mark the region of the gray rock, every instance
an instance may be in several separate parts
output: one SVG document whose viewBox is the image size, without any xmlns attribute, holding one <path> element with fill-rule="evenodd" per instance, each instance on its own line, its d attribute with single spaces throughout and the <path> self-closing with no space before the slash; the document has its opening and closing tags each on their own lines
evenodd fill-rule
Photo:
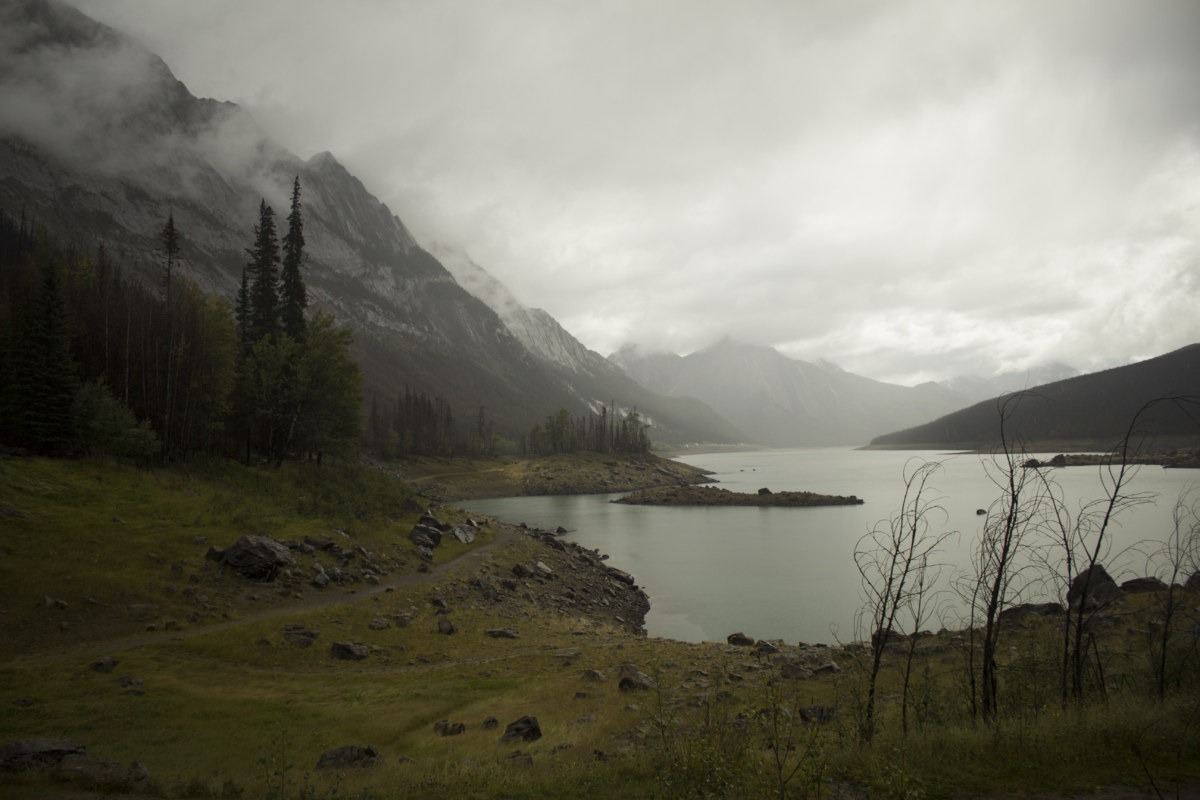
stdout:
<svg viewBox="0 0 1200 800">
<path fill-rule="evenodd" d="M 114 670 L 119 662 L 111 656 L 104 656 L 89 664 L 89 668 L 96 672 L 106 674 Z"/>
<path fill-rule="evenodd" d="M 1128 580 L 1121 583 L 1119 588 L 1124 592 L 1137 593 L 1164 590 L 1168 588 L 1165 582 L 1158 578 L 1152 576 L 1150 577 L 1141 577 Z"/>
<path fill-rule="evenodd" d="M 595 669 L 586 669 L 581 674 L 583 680 L 591 682 L 602 683 L 608 680 L 602 671 Z"/>
<path fill-rule="evenodd" d="M 466 730 L 465 723 L 459 722 L 451 722 L 447 719 L 443 719 L 434 724 L 434 730 L 444 736 L 454 736 L 463 734 Z"/>
<path fill-rule="evenodd" d="M 514 628 L 507 627 L 503 628 L 489 629 L 485 630 L 486 635 L 493 638 L 498 638 L 515 639 L 519 637 L 519 632 Z"/>
<path fill-rule="evenodd" d="M 358 661 L 366 659 L 368 657 L 370 650 L 368 646 L 360 643 L 342 642 L 334 642 L 331 646 L 331 655 L 335 658 L 345 660 L 353 660 Z"/>
<path fill-rule="evenodd" d="M 384 617 L 376 617 L 370 621 L 368 627 L 372 630 L 385 630 L 391 628 L 391 621 Z"/>
<path fill-rule="evenodd" d="M 542 733 L 536 717 L 527 715 L 507 725 L 504 733 L 501 738 L 501 743 L 508 743 L 516 741 L 535 741 L 541 738 Z"/>
<path fill-rule="evenodd" d="M 743 647 L 749 647 L 755 645 L 755 640 L 741 632 L 737 632 L 727 636 L 727 643 L 731 645 Z"/>
<path fill-rule="evenodd" d="M 283 629 L 283 635 L 285 642 L 297 647 L 304 648 L 309 647 L 319 635 L 318 631 L 307 629 L 304 626 L 296 624 L 288 624 Z"/>
<path fill-rule="evenodd" d="M 1055 616 L 1064 612 L 1061 604 L 1053 602 L 1046 603 L 1027 603 L 1014 606 L 1005 609 L 999 614 L 998 619 L 1001 623 L 1017 623 L 1031 616 Z"/>
<path fill-rule="evenodd" d="M 447 618 L 443 616 L 438 618 L 438 633 L 446 635 L 451 635 L 457 632 L 456 626 Z"/>
<path fill-rule="evenodd" d="M 1092 567 L 1081 572 L 1073 579 L 1067 594 L 1067 603 L 1071 606 L 1077 605 L 1081 601 L 1086 584 L 1087 596 L 1084 609 L 1095 609 L 1108 605 L 1123 595 L 1121 589 L 1101 565 L 1097 564 Z"/>
<path fill-rule="evenodd" d="M 420 547 L 435 548 L 440 545 L 442 538 L 442 532 L 438 528 L 418 523 L 410 532 L 408 537 L 412 542 Z"/>
<path fill-rule="evenodd" d="M 241 538 L 222 552 L 221 563 L 228 565 L 241 575 L 251 580 L 272 581 L 282 569 L 294 563 L 294 557 L 286 546 L 270 537 L 253 535 Z"/>
<path fill-rule="evenodd" d="M 482 728 L 486 730 L 490 730 L 498 728 L 499 722 L 497 718 L 493 716 L 487 716 L 482 723 Z"/>
<path fill-rule="evenodd" d="M 450 531 L 450 535 L 454 537 L 459 542 L 465 544 L 472 544 L 476 539 L 477 535 L 474 528 L 466 525 L 459 525 L 453 527 Z"/>
<path fill-rule="evenodd" d="M 32 739 L 10 741 L 0 745 L 0 772 L 17 772 L 40 771 L 56 767 L 68 755 L 86 753 L 86 748 L 82 743 L 72 739 L 62 738 L 36 738 Z"/>
<path fill-rule="evenodd" d="M 623 691 L 650 690 L 656 688 L 656 683 L 653 678 L 641 671 L 631 664 L 626 664 L 621 666 L 619 675 L 618 688 Z"/>
<path fill-rule="evenodd" d="M 339 769 L 351 767 L 358 768 L 376 766 L 382 762 L 379 752 L 374 746 L 347 745 L 327 750 L 321 754 L 316 765 L 316 769 Z"/>
</svg>

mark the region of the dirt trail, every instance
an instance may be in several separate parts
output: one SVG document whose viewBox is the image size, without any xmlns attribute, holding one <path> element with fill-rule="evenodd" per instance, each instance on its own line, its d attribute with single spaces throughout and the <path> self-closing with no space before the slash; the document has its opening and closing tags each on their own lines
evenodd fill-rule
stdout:
<svg viewBox="0 0 1200 800">
<path fill-rule="evenodd" d="M 6 662 L 10 667 L 73 657 L 89 657 L 184 640 L 209 633 L 243 626 L 262 621 L 291 616 L 300 613 L 358 603 L 387 592 L 432 583 L 447 576 L 472 571 L 491 556 L 496 550 L 517 540 L 521 534 L 517 529 L 507 525 L 494 524 L 495 536 L 492 541 L 478 545 L 455 559 L 432 567 L 428 572 L 414 572 L 392 577 L 375 585 L 364 585 L 345 590 L 311 594 L 266 608 L 249 612 L 229 620 L 172 631 L 138 634 L 99 641 L 83 642 L 63 647 L 22 654 Z"/>
</svg>

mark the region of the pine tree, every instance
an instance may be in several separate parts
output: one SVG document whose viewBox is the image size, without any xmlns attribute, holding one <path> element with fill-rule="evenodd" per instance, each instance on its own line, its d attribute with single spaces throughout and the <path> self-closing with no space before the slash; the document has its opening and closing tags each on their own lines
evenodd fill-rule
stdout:
<svg viewBox="0 0 1200 800">
<path fill-rule="evenodd" d="M 175 322 L 173 310 L 172 285 L 172 275 L 179 260 L 180 246 L 180 237 L 173 218 L 173 213 L 169 213 L 168 218 L 160 237 L 164 265 L 165 291 L 164 302 L 167 326 L 166 384 L 161 428 L 162 444 L 162 454 L 164 461 L 170 457 L 173 434 L 173 426 L 172 412 L 175 401 L 174 393 L 176 366 Z"/>
<path fill-rule="evenodd" d="M 305 245 L 300 197 L 301 191 L 298 175 L 294 181 L 290 212 L 287 218 L 288 228 L 281 247 L 283 252 L 280 291 L 281 312 L 283 331 L 299 342 L 304 339 L 305 313 L 308 303 L 306 288 L 301 273 L 304 257 L 304 249 Z"/>
<path fill-rule="evenodd" d="M 236 297 L 235 318 L 239 343 L 244 351 L 248 350 L 250 345 L 249 336 L 250 314 L 249 285 L 247 268 L 243 267 L 240 287 Z"/>
<path fill-rule="evenodd" d="M 70 328 L 55 257 L 46 246 L 37 256 L 41 271 L 41 282 L 34 296 L 26 323 L 21 352 L 24 364 L 19 364 L 17 378 L 23 413 L 22 428 L 23 438 L 38 452 L 58 455 L 66 453 L 73 438 L 73 408 L 75 393 L 79 385 L 76 364 L 71 355 Z"/>
<path fill-rule="evenodd" d="M 260 203 L 259 222 L 254 228 L 255 238 L 253 247 L 247 251 L 251 261 L 247 266 L 250 282 L 249 290 L 248 341 L 251 345 L 280 330 L 279 285 L 279 272 L 280 254 L 273 209 L 262 199 Z"/>
</svg>

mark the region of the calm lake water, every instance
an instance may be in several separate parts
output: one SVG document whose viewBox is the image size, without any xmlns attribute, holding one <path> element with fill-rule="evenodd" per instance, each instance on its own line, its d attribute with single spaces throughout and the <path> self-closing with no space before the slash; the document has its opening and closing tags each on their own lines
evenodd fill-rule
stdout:
<svg viewBox="0 0 1200 800">
<path fill-rule="evenodd" d="M 958 541 L 948 544 L 944 560 L 962 570 L 970 563 L 970 547 L 979 535 L 984 517 L 976 515 L 999 495 L 985 472 L 982 456 L 823 448 L 703 454 L 682 457 L 678 460 L 712 471 L 720 486 L 734 491 L 801 490 L 861 497 L 863 505 L 819 508 L 689 508 L 628 506 L 609 502 L 620 495 L 547 496 L 468 501 L 466 508 L 511 522 L 551 529 L 562 526 L 572 531 L 565 537 L 610 555 L 610 564 L 633 574 L 652 600 L 646 626 L 650 635 L 689 641 L 723 641 L 728 634 L 740 630 L 753 637 L 813 643 L 855 640 L 854 619 L 861 604 L 860 579 L 853 561 L 854 545 L 871 527 L 895 514 L 904 493 L 902 473 L 911 460 L 939 460 L 944 466 L 931 483 L 948 516 L 940 529 L 959 531 Z M 1119 519 L 1113 555 L 1104 563 L 1118 581 L 1146 573 L 1145 557 L 1135 552 L 1114 555 L 1145 539 L 1162 540 L 1171 531 L 1173 507 L 1181 492 L 1200 483 L 1196 470 L 1167 470 L 1149 465 L 1140 469 L 1133 488 L 1157 493 L 1157 504 L 1140 506 Z M 1053 471 L 1073 512 L 1082 502 L 1103 496 L 1097 468 L 1077 467 Z"/>
</svg>

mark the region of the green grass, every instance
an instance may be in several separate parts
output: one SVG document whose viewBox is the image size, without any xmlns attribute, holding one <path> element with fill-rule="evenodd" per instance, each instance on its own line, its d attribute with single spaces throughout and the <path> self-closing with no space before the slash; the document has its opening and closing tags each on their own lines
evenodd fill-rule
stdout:
<svg viewBox="0 0 1200 800">
<path fill-rule="evenodd" d="M 1200 778 L 1200 713 L 1194 664 L 1183 686 L 1161 703 L 1151 696 L 1144 628 L 1157 611 L 1153 594 L 1131 597 L 1104 642 L 1110 687 L 1107 700 L 1064 710 L 1057 699 L 1054 631 L 1036 622 L 1006 631 L 1001 692 L 1004 713 L 996 725 L 972 724 L 961 682 L 962 656 L 951 646 L 921 657 L 915 690 L 924 701 L 907 737 L 900 734 L 896 654 L 882 673 L 879 735 L 870 746 L 859 744 L 854 714 L 862 676 L 849 652 L 830 651 L 843 672 L 780 684 L 777 670 L 744 649 L 639 638 L 609 626 L 537 608 L 518 597 L 495 606 L 471 591 L 468 573 L 445 573 L 430 583 L 403 583 L 394 591 L 351 595 L 338 586 L 344 605 L 311 607 L 205 564 L 197 535 L 221 546 L 253 531 L 290 539 L 345 530 L 354 544 L 407 560 L 394 574 L 416 573 L 406 535 L 424 503 L 394 479 L 365 469 L 290 465 L 279 471 L 213 463 L 152 472 L 89 462 L 0 460 L 0 512 L 0 558 L 0 741 L 37 736 L 74 736 L 99 755 L 144 763 L 164 796 L 323 797 L 775 797 L 763 712 L 773 707 L 836 706 L 836 718 L 818 731 L 806 728 L 790 758 L 805 756 L 788 796 L 831 796 L 848 784 L 882 798 L 997 796 L 1052 791 L 1088 792 L 1103 785 L 1171 788 Z M 385 758 L 378 767 L 330 775 L 313 769 L 321 751 L 346 744 L 375 745 Z M 500 743 L 503 726 L 528 713 L 538 717 L 544 736 L 536 742 Z M 657 678 L 659 691 L 624 693 L 615 684 L 623 663 L 632 663 Z M 528 536 L 502 545 L 489 577 L 540 552 Z M 362 662 L 331 658 L 330 643 L 345 640 L 377 648 Z M 486 526 L 477 545 L 449 544 L 437 550 L 437 564 L 453 560 L 496 538 L 496 529 Z M 298 648 L 283 641 L 284 624 L 300 624 L 320 632 L 312 647 Z M 7 797 L 45 796 L 46 781 L 19 779 L 4 789 Z M 434 595 L 448 600 L 458 634 L 439 635 Z M 207 596 L 212 611 L 191 623 L 188 590 Z M 441 718 L 466 724 L 464 735 L 443 738 L 432 727 Z M 111 674 L 96 673 L 87 665 L 109 651 L 120 662 Z M 407 627 L 369 628 L 374 617 L 408 616 Z M 516 640 L 488 638 L 486 628 L 518 627 Z M 600 669 L 608 679 L 593 684 L 580 673 Z M 44 596 L 66 600 L 67 609 L 45 607 Z M 178 635 L 160 628 L 169 617 L 179 619 Z M 134 694 L 118 680 L 125 675 L 140 681 Z M 531 765 L 508 757 L 517 749 L 533 758 Z M 496 731 L 482 728 L 489 715 L 500 720 Z"/>
</svg>

